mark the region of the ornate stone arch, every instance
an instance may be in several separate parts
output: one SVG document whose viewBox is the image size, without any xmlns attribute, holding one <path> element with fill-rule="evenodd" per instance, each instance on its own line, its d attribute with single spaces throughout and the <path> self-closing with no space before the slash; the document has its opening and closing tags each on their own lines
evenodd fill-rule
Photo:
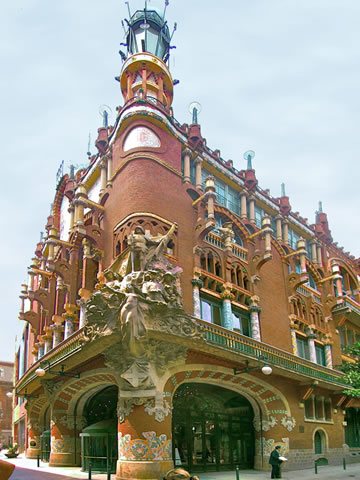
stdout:
<svg viewBox="0 0 360 480">
<path fill-rule="evenodd" d="M 223 387 L 234 391 L 246 397 L 253 407 L 255 416 L 254 423 L 259 423 L 262 417 L 262 430 L 266 431 L 276 425 L 280 424 L 288 431 L 292 431 L 296 424 L 294 417 L 292 417 L 289 403 L 280 390 L 263 380 L 248 374 L 238 375 L 234 375 L 231 369 L 215 365 L 201 364 L 191 364 L 184 366 L 175 366 L 169 370 L 169 376 L 162 379 L 159 388 L 172 397 L 179 386 L 184 383 L 194 382 L 199 383 L 206 383 Z"/>
</svg>

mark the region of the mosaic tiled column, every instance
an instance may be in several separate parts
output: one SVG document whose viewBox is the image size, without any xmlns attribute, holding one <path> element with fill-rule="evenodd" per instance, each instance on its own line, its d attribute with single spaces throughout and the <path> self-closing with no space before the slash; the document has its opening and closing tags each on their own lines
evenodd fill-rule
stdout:
<svg viewBox="0 0 360 480">
<path fill-rule="evenodd" d="M 65 307 L 66 313 L 62 314 L 65 321 L 65 325 L 64 338 L 66 339 L 75 332 L 77 321 L 77 314 L 75 313 L 78 309 L 78 307 L 74 305 L 70 305 L 68 303 Z"/>
<path fill-rule="evenodd" d="M 63 320 L 62 316 L 57 315 L 53 315 L 52 319 L 54 323 L 51 326 L 52 331 L 53 335 L 52 339 L 53 343 L 53 348 L 55 348 L 58 344 L 62 342 L 64 338 L 64 333 L 63 335 L 64 329 L 63 324 Z"/>
<path fill-rule="evenodd" d="M 257 297 L 253 297 L 251 300 L 253 304 L 249 306 L 250 317 L 251 323 L 251 337 L 257 341 L 261 341 L 259 314 L 262 310 L 261 308 L 258 304 L 259 299 Z"/>
<path fill-rule="evenodd" d="M 223 324 L 224 328 L 231 330 L 233 330 L 233 318 L 232 311 L 231 302 L 234 298 L 234 295 L 230 292 L 224 291 L 221 296 L 222 300 L 222 310 Z"/>
<path fill-rule="evenodd" d="M 199 278 L 195 278 L 191 280 L 193 287 L 193 306 L 194 316 L 198 318 L 201 318 L 201 314 L 200 293 L 200 289 L 203 285 L 203 281 Z"/>
<path fill-rule="evenodd" d="M 51 450 L 49 462 L 49 466 L 57 467 L 75 466 L 75 461 L 74 448 L 75 440 L 73 430 L 69 428 L 66 423 L 67 416 L 66 414 L 67 404 L 57 400 L 53 406 L 50 425 L 51 427 Z"/>
<path fill-rule="evenodd" d="M 40 433 L 41 435 L 40 426 L 40 407 L 35 407 L 33 404 L 33 399 L 28 398 L 26 403 L 27 417 L 27 427 L 28 431 L 27 440 L 27 446 L 25 454 L 26 458 L 35 459 L 40 453 Z"/>
<path fill-rule="evenodd" d="M 294 355 L 299 356 L 299 354 L 297 344 L 296 334 L 295 330 L 291 328 L 290 330 L 291 336 L 291 341 L 293 353 Z"/>
<path fill-rule="evenodd" d="M 42 358 L 44 355 L 44 341 L 42 340 L 40 341 L 35 345 L 38 347 L 38 359 Z"/>
<path fill-rule="evenodd" d="M 118 408 L 118 416 L 120 412 L 118 427 L 118 458 L 116 475 L 116 479 L 120 480 L 145 479 L 156 479 L 163 478 L 166 472 L 173 467 L 171 439 L 172 435 L 171 422 L 171 409 L 169 405 L 163 407 L 161 415 L 155 409 L 154 400 L 142 399 L 134 399 L 134 404 L 131 398 L 124 404 L 127 415 L 125 419 L 120 417 L 124 411 Z M 139 405 L 135 403 L 144 403 Z"/>
<path fill-rule="evenodd" d="M 329 342 L 325 344 L 325 358 L 326 366 L 331 369 L 333 368 L 332 349 L 331 344 L 332 346 L 332 342 L 329 341 Z"/>
<path fill-rule="evenodd" d="M 79 289 L 80 300 L 77 302 L 80 309 L 79 316 L 79 329 L 85 326 L 86 322 L 86 305 L 87 301 L 91 298 L 92 293 L 90 290 L 83 288 Z"/>
</svg>

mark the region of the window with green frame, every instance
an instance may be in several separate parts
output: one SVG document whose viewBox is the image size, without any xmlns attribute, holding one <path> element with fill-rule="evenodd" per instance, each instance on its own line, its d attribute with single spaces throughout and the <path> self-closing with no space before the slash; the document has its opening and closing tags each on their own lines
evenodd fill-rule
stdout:
<svg viewBox="0 0 360 480">
<path fill-rule="evenodd" d="M 297 242 L 300 238 L 300 235 L 296 232 L 290 228 L 289 227 L 288 234 L 288 239 L 290 247 L 295 250 L 297 249 Z"/>
<path fill-rule="evenodd" d="M 211 298 L 207 296 L 201 296 L 200 300 L 201 310 L 201 318 L 206 321 L 221 326 L 222 324 L 221 303 L 215 299 Z"/>
<path fill-rule="evenodd" d="M 315 344 L 316 358 L 317 364 L 321 365 L 326 366 L 325 349 L 325 347 L 321 345 L 317 344 Z"/>
<path fill-rule="evenodd" d="M 245 336 L 251 337 L 251 325 L 250 316 L 248 312 L 242 311 L 236 307 L 232 306 L 232 313 L 233 327 L 234 331 L 238 331 L 240 333 Z"/>
<path fill-rule="evenodd" d="M 308 342 L 306 338 L 302 338 L 298 336 L 296 336 L 296 340 L 298 353 L 299 357 L 309 360 L 310 358 L 309 347 Z"/>
</svg>

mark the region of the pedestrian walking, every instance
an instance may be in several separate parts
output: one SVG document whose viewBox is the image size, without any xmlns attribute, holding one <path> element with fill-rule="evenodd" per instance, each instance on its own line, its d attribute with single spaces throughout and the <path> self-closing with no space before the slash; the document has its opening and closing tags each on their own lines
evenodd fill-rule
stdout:
<svg viewBox="0 0 360 480">
<path fill-rule="evenodd" d="M 272 467 L 271 475 L 271 479 L 277 478 L 281 478 L 281 473 L 280 466 L 282 462 L 282 460 L 280 460 L 280 452 L 281 446 L 277 445 L 275 448 L 271 453 L 269 461 L 269 463 Z"/>
</svg>

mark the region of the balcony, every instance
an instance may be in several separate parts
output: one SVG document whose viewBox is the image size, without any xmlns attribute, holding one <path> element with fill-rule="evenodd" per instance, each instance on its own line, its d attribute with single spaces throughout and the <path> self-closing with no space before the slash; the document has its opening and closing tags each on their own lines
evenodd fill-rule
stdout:
<svg viewBox="0 0 360 480">
<path fill-rule="evenodd" d="M 222 250 L 225 248 L 224 242 L 223 242 L 221 237 L 213 232 L 209 232 L 206 236 L 204 240 L 208 243 Z M 233 243 L 232 247 L 232 251 L 233 255 L 245 261 L 247 260 L 247 250 L 235 243 Z"/>
<path fill-rule="evenodd" d="M 346 295 L 342 297 L 338 297 L 339 302 L 337 306 L 333 310 L 333 315 L 346 315 L 347 319 L 356 325 L 360 327 L 360 304 L 349 296 Z"/>
<path fill-rule="evenodd" d="M 296 291 L 301 294 L 307 297 L 311 296 L 314 300 L 314 301 L 320 305 L 321 305 L 321 296 L 320 292 L 319 292 L 308 285 L 302 285 L 298 287 L 297 287 Z"/>
<path fill-rule="evenodd" d="M 240 354 L 248 359 L 253 359 L 257 360 L 261 357 L 266 357 L 272 367 L 278 367 L 280 370 L 290 372 L 308 378 L 343 387 L 348 386 L 344 380 L 342 372 L 327 368 L 296 356 L 284 351 L 228 330 L 216 325 L 197 319 L 203 325 L 207 343 Z"/>
</svg>

